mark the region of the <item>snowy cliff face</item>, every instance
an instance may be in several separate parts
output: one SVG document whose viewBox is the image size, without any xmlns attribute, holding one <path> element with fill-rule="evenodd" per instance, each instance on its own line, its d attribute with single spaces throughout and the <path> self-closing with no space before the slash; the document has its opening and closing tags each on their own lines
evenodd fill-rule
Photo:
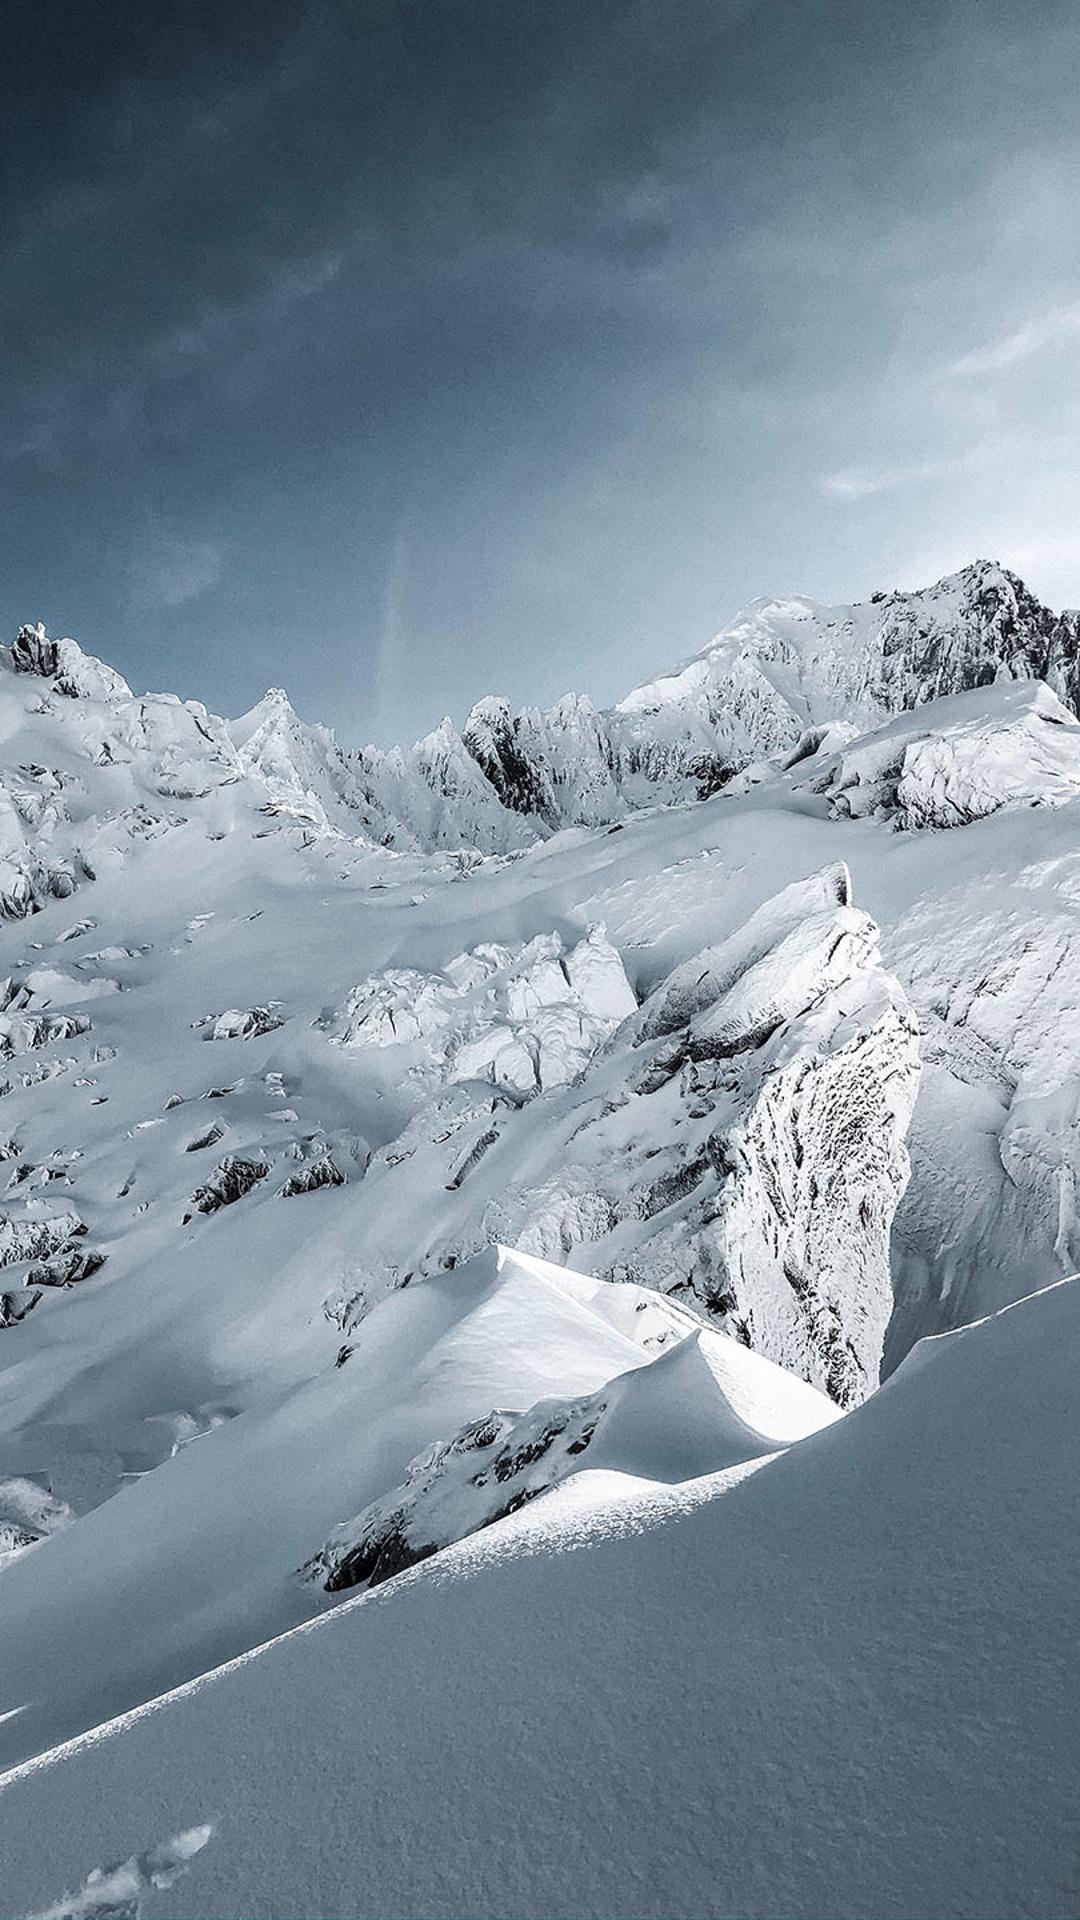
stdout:
<svg viewBox="0 0 1080 1920">
<path fill-rule="evenodd" d="M 841 718 L 866 731 L 890 715 L 1003 679 L 1045 679 L 1074 710 L 1077 706 L 1080 614 L 1056 615 L 1040 604 L 1013 573 L 981 561 L 923 591 L 875 596 L 869 603 L 830 607 L 801 598 L 757 600 L 682 670 L 629 694 L 616 711 L 634 730 L 664 729 L 691 752 L 703 736 L 716 738 L 739 764 L 794 746 L 802 729 Z"/>
<path fill-rule="evenodd" d="M 322 1023 L 346 1049 L 378 1050 L 398 1094 L 410 1089 L 413 1113 L 401 1135 L 376 1154 L 369 1176 L 368 1280 L 333 1310 L 350 1331 L 401 1269 L 377 1255 L 403 1169 L 419 1210 L 410 1232 L 410 1271 L 425 1275 L 453 1266 L 500 1239 L 543 1259 L 582 1261 L 593 1271 L 676 1293 L 710 1321 L 850 1406 L 876 1384 L 891 1305 L 888 1230 L 908 1173 L 904 1141 L 918 1080 L 918 1032 L 902 989 L 882 968 L 875 924 L 851 905 L 849 876 L 841 865 L 783 890 L 727 941 L 676 966 L 638 1011 L 620 958 L 599 929 L 568 953 L 553 935 L 514 950 L 486 945 L 458 956 L 436 974 L 394 970 L 361 983 Z M 448 1214 L 441 1195 L 459 1196 Z"/>
<path fill-rule="evenodd" d="M 881 968 L 876 927 L 849 904 L 849 877 L 841 867 L 794 885 L 760 909 L 730 940 L 681 964 L 615 1034 L 558 1115 L 546 1115 L 550 1141 L 542 1160 L 522 1142 L 532 1179 L 498 1188 L 451 1253 L 462 1257 L 495 1236 L 547 1259 L 585 1259 L 593 1271 L 675 1292 L 739 1339 L 850 1406 L 875 1385 L 892 1301 L 888 1255 L 889 1227 L 908 1174 L 904 1140 L 918 1081 L 918 1031 L 903 991 Z"/>
</svg>

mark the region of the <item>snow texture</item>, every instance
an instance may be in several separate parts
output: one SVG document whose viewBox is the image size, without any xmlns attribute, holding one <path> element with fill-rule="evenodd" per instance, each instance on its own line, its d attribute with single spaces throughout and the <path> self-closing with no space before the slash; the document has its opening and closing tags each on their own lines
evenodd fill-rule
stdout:
<svg viewBox="0 0 1080 1920">
<path fill-rule="evenodd" d="M 851 1415 L 774 1456 L 674 1485 L 588 1469 L 523 1510 L 380 1588 L 9 1776 L 4 1786 L 6 1900 L 14 1913 L 39 1911 L 95 1859 L 124 1859 L 148 1831 L 213 1820 L 213 1839 L 148 1909 L 158 1915 L 553 1915 L 884 1915 L 890 1920 L 1062 1915 L 1075 1909 L 1075 1803 L 1080 1784 L 1073 1711 L 1078 1626 L 1072 1548 L 1080 1513 L 1073 1406 L 1080 1326 L 1077 1285 L 1062 1284 L 976 1327 L 921 1347 L 885 1390 Z"/>
<path fill-rule="evenodd" d="M 1078 616 L 1049 614 L 1012 575 L 981 563 L 927 591 L 849 608 L 758 602 L 697 659 L 604 713 L 577 697 L 519 716 L 495 698 L 412 749 L 346 751 L 274 693 L 238 723 L 166 694 L 135 695 L 109 667 L 31 627 L 0 655 L 0 1581 L 0 1766 L 38 1768 L 9 1778 L 2 1901 L 15 1913 L 1028 1913 L 1067 1912 L 1076 1743 L 1055 1705 L 1072 1683 L 1076 1289 L 1052 1284 L 1080 1264 Z M 215 1836 L 170 1894 L 152 1840 L 211 1824 Z"/>
</svg>

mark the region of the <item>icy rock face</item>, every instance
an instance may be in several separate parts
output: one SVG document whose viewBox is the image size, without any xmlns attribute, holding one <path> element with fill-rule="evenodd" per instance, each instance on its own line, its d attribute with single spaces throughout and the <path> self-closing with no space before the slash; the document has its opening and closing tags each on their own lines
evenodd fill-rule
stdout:
<svg viewBox="0 0 1080 1920">
<path fill-rule="evenodd" d="M 874 923 L 851 905 L 847 871 L 840 865 L 782 891 L 726 942 L 678 968 L 624 1024 L 586 1080 L 560 1134 L 547 1179 L 493 1199 L 479 1220 L 477 1242 L 497 1237 L 540 1257 L 559 1260 L 586 1243 L 593 1270 L 684 1294 L 722 1327 L 848 1407 L 876 1385 L 891 1302 L 888 1232 L 909 1171 L 904 1141 L 918 1083 L 918 1026 L 901 988 L 882 968 Z"/>
<path fill-rule="evenodd" d="M 348 997 L 340 1020 L 329 1017 L 336 1039 L 345 1047 L 411 1048 L 411 1071 L 421 1077 L 457 1081 L 486 1080 L 522 1098 L 569 1083 L 583 1071 L 599 1045 L 637 1004 L 620 957 L 601 929 L 596 929 L 568 952 L 557 934 L 539 936 L 518 950 L 494 944 L 479 946 L 454 958 L 439 974 L 399 968 L 361 982 Z"/>
<path fill-rule="evenodd" d="M 270 1168 L 266 1158 L 249 1158 L 238 1155 L 228 1155 L 222 1160 L 208 1180 L 197 1189 L 192 1198 L 192 1204 L 201 1214 L 211 1214 L 240 1200 L 268 1175 Z"/>
<path fill-rule="evenodd" d="M 898 828 L 956 827 L 1010 806 L 1058 806 L 1080 795 L 1080 725 L 1042 681 L 996 685 L 984 692 L 957 695 L 934 703 L 932 725 L 920 726 L 918 711 L 842 748 L 830 766 L 812 784 L 829 798 L 834 813 L 847 817 L 873 815 L 890 818 Z"/>
<path fill-rule="evenodd" d="M 31 674 L 54 682 L 57 692 L 69 697 L 106 701 L 131 698 L 131 690 L 120 674 L 97 658 L 87 654 L 71 639 L 49 639 L 44 624 L 21 626 L 11 650 L 12 664 L 16 672 Z"/>
<path fill-rule="evenodd" d="M 23 1261 L 48 1259 L 57 1254 L 70 1252 L 73 1240 L 86 1234 L 86 1226 L 74 1212 L 67 1211 L 46 1217 L 35 1216 L 29 1212 L 21 1216 L 0 1216 L 0 1269 Z"/>
<path fill-rule="evenodd" d="M 505 699 L 487 698 L 471 711 L 463 732 L 464 743 L 506 808 L 537 819 L 552 830 L 566 824 L 599 825 L 613 821 L 625 808 L 618 786 L 613 750 L 605 718 L 585 696 L 569 695 L 547 712 L 531 707 L 515 717 Z"/>
<path fill-rule="evenodd" d="M 228 1009 L 216 1016 L 209 1016 L 206 1021 L 195 1023 L 203 1028 L 204 1038 L 213 1041 L 256 1038 L 278 1029 L 284 1024 L 280 1016 L 272 1006 L 260 1006 L 248 1009 Z"/>
</svg>

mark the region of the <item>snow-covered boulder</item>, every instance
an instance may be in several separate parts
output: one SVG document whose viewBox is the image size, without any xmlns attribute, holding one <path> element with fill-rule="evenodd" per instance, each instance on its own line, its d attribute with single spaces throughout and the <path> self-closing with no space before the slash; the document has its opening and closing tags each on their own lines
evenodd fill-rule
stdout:
<svg viewBox="0 0 1080 1920">
<path fill-rule="evenodd" d="M 53 1215 L 43 1216 L 28 1209 L 25 1213 L 15 1216 L 10 1215 L 0 1216 L 0 1268 L 31 1260 L 46 1260 L 60 1252 L 68 1252 L 73 1241 L 85 1235 L 87 1227 L 77 1214 L 69 1210 Z"/>
<path fill-rule="evenodd" d="M 256 1038 L 281 1028 L 284 1022 L 273 1006 L 258 1006 L 250 1008 L 231 1008 L 194 1024 L 203 1029 L 203 1038 L 214 1041 Z"/>
<path fill-rule="evenodd" d="M 219 1164 L 207 1181 L 198 1187 L 192 1197 L 192 1204 L 201 1214 L 212 1214 L 242 1199 L 258 1184 L 266 1178 L 270 1170 L 268 1161 L 262 1156 L 227 1155 Z"/>
<path fill-rule="evenodd" d="M 584 1070 L 597 1048 L 637 1004 L 620 957 L 600 927 L 568 951 L 557 933 L 541 935 L 517 949 L 492 943 L 463 952 L 438 972 L 396 968 L 361 982 L 348 997 L 340 1016 L 331 1014 L 326 1021 L 338 1043 L 348 1048 L 409 1048 L 408 1070 L 424 1081 L 488 1080 L 522 1098 L 570 1083 Z"/>
<path fill-rule="evenodd" d="M 1080 725 L 1044 682 L 1000 682 L 993 687 L 937 700 L 844 747 L 813 783 L 829 800 L 835 814 L 847 817 L 881 815 L 903 829 L 956 827 L 1011 806 L 1057 806 L 1080 796 Z"/>
</svg>

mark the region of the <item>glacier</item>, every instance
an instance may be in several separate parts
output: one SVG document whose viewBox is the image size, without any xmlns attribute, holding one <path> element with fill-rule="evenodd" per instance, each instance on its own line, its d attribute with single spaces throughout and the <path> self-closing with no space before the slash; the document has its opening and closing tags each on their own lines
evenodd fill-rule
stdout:
<svg viewBox="0 0 1080 1920">
<path fill-rule="evenodd" d="M 695 658 L 602 711 L 580 696 L 516 714 L 497 696 L 408 749 L 345 748 L 274 690 L 238 721 L 169 694 L 136 694 L 112 668 L 35 624 L 0 651 L 0 1457 L 0 1788 L 11 1811 L 3 1896 L 15 1911 L 97 1912 L 95 1885 L 156 1912 L 404 1912 L 1047 1911 L 1061 1907 L 1076 1756 L 1046 1704 L 1075 1644 L 1063 1564 L 1076 1337 L 1072 1271 L 1080 1262 L 1080 853 L 1080 615 L 1046 610 L 1011 572 L 983 561 L 928 589 L 833 609 L 795 598 L 756 601 Z M 486 1754 L 509 1775 L 515 1674 L 550 1757 L 494 1817 L 467 1811 L 444 1753 Z M 395 1817 L 434 1820 L 440 1842 L 402 1857 L 385 1814 L 336 1825 L 319 1800 L 336 1765 L 353 1804 L 369 1807 L 396 1728 Z M 602 1884 L 586 1861 L 599 1825 L 639 1811 L 651 1727 L 678 1767 Z M 855 1789 L 815 1702 L 840 1702 L 865 1773 L 875 1726 L 897 1785 L 838 1815 Z M 617 1752 L 625 1757 L 561 1862 L 554 1832 Z M 944 1836 L 914 1847 L 934 1805 L 963 1825 L 968 1872 Z M 789 1726 L 817 1758 L 819 1786 L 791 1772 Z M 965 1785 L 965 1728 L 978 1727 L 978 1792 Z M 779 1674 L 776 1730 L 761 1726 L 766 1673 Z M 780 1779 L 787 1825 L 761 1827 Z M 741 1847 L 722 1848 L 724 1805 Z"/>
</svg>

